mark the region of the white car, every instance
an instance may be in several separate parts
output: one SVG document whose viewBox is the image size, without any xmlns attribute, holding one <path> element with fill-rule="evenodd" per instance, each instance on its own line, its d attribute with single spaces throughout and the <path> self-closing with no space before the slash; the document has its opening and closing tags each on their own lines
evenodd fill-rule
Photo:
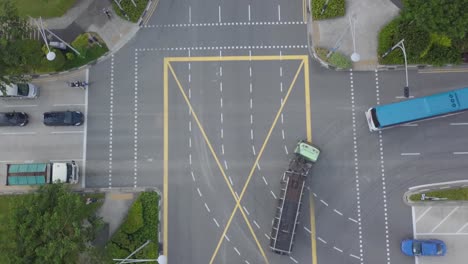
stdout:
<svg viewBox="0 0 468 264">
<path fill-rule="evenodd" d="M 2 98 L 9 99 L 7 98 L 16 99 L 30 99 L 37 98 L 39 94 L 39 88 L 36 86 L 30 83 L 18 83 L 20 84 L 15 84 L 3 85 L 5 86 L 5 90 L 4 91 L 0 91 L 0 98 Z"/>
</svg>

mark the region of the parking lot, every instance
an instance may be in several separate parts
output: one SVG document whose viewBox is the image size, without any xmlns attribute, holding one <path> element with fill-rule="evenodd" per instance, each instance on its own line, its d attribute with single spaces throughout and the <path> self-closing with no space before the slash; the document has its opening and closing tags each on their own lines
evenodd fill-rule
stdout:
<svg viewBox="0 0 468 264">
<path fill-rule="evenodd" d="M 4 99 L 0 101 L 0 112 L 10 112 L 14 111 L 27 113 L 29 117 L 29 123 L 22 127 L 0 127 L 0 138 L 2 141 L 2 150 L 0 153 L 0 177 L 5 177 L 4 166 L 7 163 L 27 163 L 57 161 L 75 160 L 82 167 L 85 153 L 84 150 L 86 134 L 86 112 L 87 90 L 76 88 L 70 88 L 66 82 L 87 79 L 87 71 L 84 71 L 47 78 L 38 79 L 31 82 L 39 88 L 39 94 L 38 98 L 32 99 Z M 43 123 L 43 113 L 53 111 L 66 111 L 64 110 L 81 111 L 85 116 L 85 121 L 83 125 L 79 126 L 45 126 Z M 3 185 L 6 180 L 0 178 Z"/>
<path fill-rule="evenodd" d="M 420 206 L 418 207 L 413 207 L 414 234 L 415 238 L 424 239 L 434 238 L 443 240 L 447 246 L 447 254 L 443 257 L 421 257 L 417 258 L 416 263 L 423 264 L 448 263 L 466 263 L 466 259 L 468 259 L 468 252 L 465 247 L 468 243 L 468 206 Z"/>
</svg>

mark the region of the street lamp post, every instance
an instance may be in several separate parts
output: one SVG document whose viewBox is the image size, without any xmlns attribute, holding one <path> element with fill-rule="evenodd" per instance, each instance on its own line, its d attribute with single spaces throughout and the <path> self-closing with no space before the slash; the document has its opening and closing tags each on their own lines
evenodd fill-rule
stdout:
<svg viewBox="0 0 468 264">
<path fill-rule="evenodd" d="M 352 37 L 353 43 L 353 52 L 351 55 L 351 60 L 354 62 L 356 62 L 360 61 L 360 56 L 356 51 L 355 31 L 355 25 L 356 19 L 354 15 L 353 17 L 349 16 L 350 29 Z"/>
<path fill-rule="evenodd" d="M 407 57 L 406 52 L 404 44 L 404 39 L 403 39 L 400 41 L 391 48 L 385 52 L 382 56 L 383 59 L 386 56 L 395 49 L 399 47 L 402 51 L 404 56 L 405 67 L 406 85 L 404 88 L 404 95 L 407 99 L 409 96 L 409 85 L 408 76 Z"/>
</svg>

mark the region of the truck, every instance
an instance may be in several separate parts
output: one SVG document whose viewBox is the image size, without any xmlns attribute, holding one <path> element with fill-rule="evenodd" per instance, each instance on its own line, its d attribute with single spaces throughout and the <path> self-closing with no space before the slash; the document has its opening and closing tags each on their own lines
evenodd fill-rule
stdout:
<svg viewBox="0 0 468 264">
<path fill-rule="evenodd" d="M 78 183 L 79 177 L 79 168 L 75 161 L 66 162 L 35 163 L 11 164 L 7 164 L 7 180 L 6 185 L 42 185 L 48 183 L 55 183 L 60 182 L 74 184 Z"/>
<path fill-rule="evenodd" d="M 298 142 L 294 151 L 294 155 L 290 162 L 287 170 L 285 171 L 281 180 L 281 192 L 279 197 L 272 228 L 270 236 L 270 247 L 273 252 L 284 255 L 289 255 L 292 251 L 294 238 L 301 208 L 301 202 L 304 191 L 305 182 L 310 169 L 317 160 L 320 154 L 320 149 L 308 142 L 303 140 Z"/>
</svg>

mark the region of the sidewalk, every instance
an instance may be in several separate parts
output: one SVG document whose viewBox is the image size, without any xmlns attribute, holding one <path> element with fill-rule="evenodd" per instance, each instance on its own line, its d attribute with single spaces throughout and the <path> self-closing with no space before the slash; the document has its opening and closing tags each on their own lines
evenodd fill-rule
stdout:
<svg viewBox="0 0 468 264">
<path fill-rule="evenodd" d="M 69 43 L 75 39 L 80 34 L 87 32 L 96 32 L 106 43 L 110 51 L 115 52 L 133 37 L 139 29 L 138 25 L 127 21 L 121 18 L 112 11 L 112 0 L 81 0 L 76 1 L 75 5 L 71 8 L 61 17 L 44 20 L 44 25 L 50 30 Z M 111 10 L 112 16 L 110 20 L 103 12 L 104 7 Z"/>
<path fill-rule="evenodd" d="M 312 42 L 312 47 L 322 47 L 330 49 L 337 48 L 337 51 L 347 56 L 351 56 L 353 52 L 353 43 L 351 33 L 349 26 L 349 16 L 355 16 L 356 51 L 360 56 L 360 61 L 353 64 L 353 70 L 374 70 L 378 65 L 377 49 L 379 32 L 382 27 L 393 19 L 400 11 L 398 7 L 390 0 L 346 0 L 346 16 L 332 19 L 313 21 L 309 28 L 309 32 Z"/>
</svg>

